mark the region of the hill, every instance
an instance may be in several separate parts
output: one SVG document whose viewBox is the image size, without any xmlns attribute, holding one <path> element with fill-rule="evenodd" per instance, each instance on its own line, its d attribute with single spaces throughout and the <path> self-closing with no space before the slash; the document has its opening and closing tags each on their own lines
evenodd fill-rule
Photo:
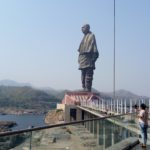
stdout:
<svg viewBox="0 0 150 150">
<path fill-rule="evenodd" d="M 14 109 L 15 111 L 22 110 L 27 110 L 39 112 L 43 112 L 56 108 L 56 103 L 61 102 L 66 92 L 70 90 L 56 90 L 52 88 L 48 87 L 42 88 L 34 88 L 30 86 L 25 86 L 28 85 L 32 85 L 29 83 L 19 83 L 15 81 L 9 80 L 1 80 L 0 83 L 0 113 L 2 113 L 6 111 L 6 109 L 8 110 L 12 110 Z M 131 99 L 134 102 L 132 103 L 136 103 L 141 99 L 143 99 L 148 104 L 149 97 L 141 96 L 139 96 L 129 91 L 121 89 L 121 90 L 116 91 L 116 98 L 119 99 L 126 99 L 128 104 Z M 100 93 L 102 99 L 109 100 L 113 98 L 113 92 L 99 92 L 98 90 L 94 89 L 92 89 L 93 92 L 97 92 Z M 75 90 L 78 91 L 82 91 L 80 90 Z"/>
<path fill-rule="evenodd" d="M 146 102 L 147 106 L 148 104 L 148 102 L 150 98 L 145 96 L 140 96 L 133 93 L 129 91 L 122 89 L 118 90 L 115 93 L 115 95 L 116 99 L 120 100 L 121 99 L 125 100 L 125 99 L 127 100 L 127 104 L 131 103 L 130 102 L 131 99 L 133 103 L 134 104 L 139 103 L 139 100 Z M 47 93 L 51 94 L 55 93 L 53 94 L 59 99 L 63 99 L 64 96 L 67 91 L 70 91 L 68 90 L 60 90 L 62 91 L 52 90 L 50 89 L 49 91 L 48 87 L 46 90 L 42 89 Z M 114 93 L 112 92 L 101 92 L 95 89 L 92 89 L 93 92 L 100 93 L 101 98 L 106 99 L 104 100 L 109 100 L 114 98 Z M 81 89 L 79 90 L 74 90 L 77 91 L 81 91 Z M 53 92 L 54 91 L 56 92 Z"/>
<path fill-rule="evenodd" d="M 116 91 L 115 93 L 115 97 L 119 99 L 133 99 L 131 98 L 136 99 L 137 99 L 141 96 L 139 96 L 129 91 L 121 89 L 121 90 Z M 111 99 L 109 98 L 114 98 L 114 93 L 112 92 L 107 93 L 109 92 L 101 92 L 101 95 L 102 97 L 107 99 L 107 98 Z"/>
<path fill-rule="evenodd" d="M 133 93 L 129 91 L 121 89 L 121 90 L 116 91 L 115 93 L 115 97 L 119 99 L 149 99 L 149 97 L 145 96 L 140 96 Z M 114 97 L 114 93 L 112 92 L 108 93 L 104 92 L 101 92 L 102 97 L 106 97 L 105 96 L 109 98 L 113 98 Z"/>
<path fill-rule="evenodd" d="M 51 94 L 49 94 L 41 90 L 34 89 L 30 87 L 26 86 L 22 87 L 4 86 L 0 86 L 0 108 L 19 109 L 30 109 L 38 111 L 47 111 L 52 108 L 54 108 L 56 107 L 56 103 L 60 101 L 61 100 L 57 98 Z"/>
<path fill-rule="evenodd" d="M 65 93 L 69 91 L 70 90 L 55 90 L 51 88 L 44 88 L 40 89 L 42 90 L 48 94 L 53 95 L 57 98 L 61 100 L 64 98 Z"/>
<path fill-rule="evenodd" d="M 127 90 L 122 89 L 118 90 L 115 92 L 116 98 L 121 99 L 142 99 L 140 98 L 144 99 L 148 99 L 149 97 L 144 96 L 140 96 L 129 91 Z M 42 88 L 42 90 L 49 94 L 55 95 L 57 98 L 62 99 L 63 99 L 64 96 L 67 91 L 71 91 L 69 90 L 55 90 L 51 88 Z M 93 87 L 92 92 L 100 93 L 101 97 L 105 99 L 112 99 L 114 97 L 114 93 L 112 92 L 101 92 L 96 89 L 95 90 Z M 82 89 L 78 89 L 80 90 L 73 90 L 76 91 L 82 91 Z"/>
<path fill-rule="evenodd" d="M 15 80 L 3 79 L 5 80 L 0 80 L 0 86 L 14 86 L 18 87 L 27 86 L 31 86 L 31 84 L 29 83 L 22 83 L 14 81 Z"/>
</svg>

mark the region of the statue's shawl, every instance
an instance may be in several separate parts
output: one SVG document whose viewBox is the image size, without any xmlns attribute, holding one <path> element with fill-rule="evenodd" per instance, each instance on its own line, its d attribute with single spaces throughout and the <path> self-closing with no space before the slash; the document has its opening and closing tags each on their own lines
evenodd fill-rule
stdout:
<svg viewBox="0 0 150 150">
<path fill-rule="evenodd" d="M 94 34 L 93 34 L 90 32 L 84 36 L 82 40 L 78 50 L 79 52 L 79 56 L 78 60 L 79 64 L 79 69 L 90 68 L 88 67 L 95 69 L 95 62 L 97 59 L 99 55 L 97 48 L 96 42 Z"/>
</svg>

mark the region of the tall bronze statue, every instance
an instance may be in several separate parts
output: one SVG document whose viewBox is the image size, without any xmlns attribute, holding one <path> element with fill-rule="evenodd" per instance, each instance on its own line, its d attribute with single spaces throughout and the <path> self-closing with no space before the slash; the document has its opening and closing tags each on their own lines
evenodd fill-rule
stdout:
<svg viewBox="0 0 150 150">
<path fill-rule="evenodd" d="M 90 30 L 90 25 L 88 24 L 84 24 L 86 25 L 82 26 L 82 31 L 84 35 L 84 36 L 81 42 L 78 50 L 79 54 L 78 60 L 79 66 L 79 70 L 81 70 L 81 76 L 82 86 L 84 90 L 90 92 L 92 87 L 93 74 L 94 72 L 95 67 L 95 63 L 99 55 L 97 48 L 95 36 Z"/>
</svg>

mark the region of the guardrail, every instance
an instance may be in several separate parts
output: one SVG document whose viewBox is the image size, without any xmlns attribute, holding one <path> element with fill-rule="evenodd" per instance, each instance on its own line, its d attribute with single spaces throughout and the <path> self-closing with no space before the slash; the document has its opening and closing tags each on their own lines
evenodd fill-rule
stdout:
<svg viewBox="0 0 150 150">
<path fill-rule="evenodd" d="M 63 123 L 56 124 L 39 127 L 35 127 L 33 128 L 15 131 L 12 131 L 0 133 L 0 147 L 4 147 L 3 148 L 2 150 L 9 150 L 10 148 L 14 150 L 20 150 L 24 147 L 28 147 L 28 149 L 36 150 L 40 150 L 44 149 L 45 150 L 49 148 L 54 148 L 60 147 L 60 143 L 64 143 L 62 145 L 64 149 L 68 147 L 75 147 L 75 148 L 79 146 L 78 150 L 89 147 L 93 150 L 97 148 L 104 150 L 113 145 L 128 137 L 137 137 L 137 135 L 133 132 L 124 126 L 123 125 L 123 124 L 127 125 L 131 124 L 132 114 L 121 114 L 123 115 L 118 115 L 101 117 L 89 119 L 78 121 Z M 74 138 L 79 140 L 77 141 L 71 141 L 71 139 L 75 139 Z M 43 143 L 44 140 L 47 141 L 45 145 Z M 64 138 L 62 134 L 62 133 L 65 133 Z M 66 140 L 65 142 L 65 138 L 69 138 Z M 3 146 L 1 141 L 3 141 Z M 7 143 L 8 144 L 6 146 L 5 143 Z M 8 143 L 11 143 L 10 146 Z M 60 133 L 56 132 L 60 131 Z M 118 137 L 121 136 L 122 138 Z"/>
</svg>

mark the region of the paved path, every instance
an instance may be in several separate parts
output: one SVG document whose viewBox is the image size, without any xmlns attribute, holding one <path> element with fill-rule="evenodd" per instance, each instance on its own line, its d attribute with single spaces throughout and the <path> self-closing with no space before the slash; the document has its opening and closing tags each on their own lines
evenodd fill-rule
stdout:
<svg viewBox="0 0 150 150">
<path fill-rule="evenodd" d="M 148 128 L 148 137 L 147 144 L 147 148 L 143 148 L 139 145 L 135 146 L 132 150 L 150 150 L 150 128 Z M 141 138 L 138 140 L 141 141 Z"/>
<path fill-rule="evenodd" d="M 147 145 L 147 148 L 143 148 L 139 145 L 135 146 L 137 147 L 132 148 L 132 150 L 150 150 L 150 145 Z"/>
<path fill-rule="evenodd" d="M 32 150 L 92 150 L 97 147 L 97 139 L 95 139 L 94 135 L 85 129 L 84 126 L 80 125 L 76 126 L 68 126 L 67 128 L 63 127 L 61 128 L 57 128 L 49 129 L 33 133 L 32 137 Z M 27 141 L 20 145 L 10 150 L 29 150 L 29 138 Z M 56 142 L 53 142 L 54 137 L 56 138 Z"/>
</svg>

